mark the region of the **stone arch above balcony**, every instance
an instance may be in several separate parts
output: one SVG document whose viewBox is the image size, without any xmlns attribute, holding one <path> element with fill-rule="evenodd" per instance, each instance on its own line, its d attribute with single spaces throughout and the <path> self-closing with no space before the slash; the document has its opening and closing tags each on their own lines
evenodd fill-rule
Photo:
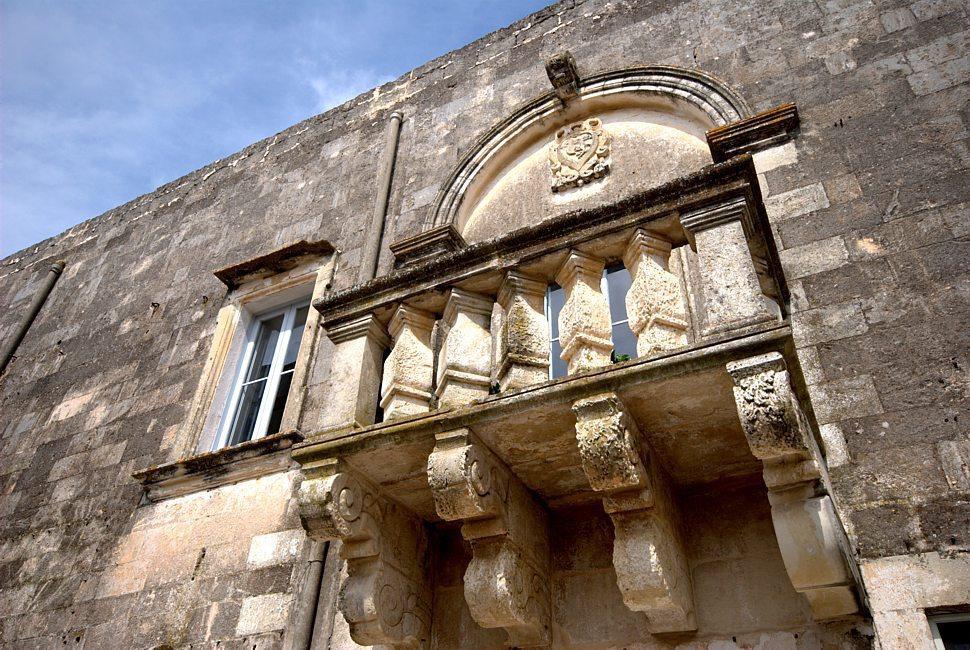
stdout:
<svg viewBox="0 0 970 650">
<path fill-rule="evenodd" d="M 487 132 L 458 164 L 441 189 L 426 218 L 425 229 L 450 225 L 468 242 L 481 241 L 570 211 L 614 202 L 632 194 L 666 183 L 713 162 L 705 137 L 706 131 L 749 117 L 750 110 L 742 98 L 724 84 L 701 72 L 670 67 L 653 66 L 624 69 L 591 76 L 578 81 L 578 93 L 565 103 L 552 91 L 525 105 Z M 556 177 L 550 165 L 550 151 L 573 124 L 588 131 L 591 118 L 593 129 L 601 128 L 606 134 L 600 139 L 603 167 L 579 183 L 566 183 L 553 190 Z"/>
</svg>

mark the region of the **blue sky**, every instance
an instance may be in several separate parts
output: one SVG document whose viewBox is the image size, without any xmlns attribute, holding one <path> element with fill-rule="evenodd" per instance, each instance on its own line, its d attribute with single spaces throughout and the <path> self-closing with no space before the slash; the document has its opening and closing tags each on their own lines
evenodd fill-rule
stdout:
<svg viewBox="0 0 970 650">
<path fill-rule="evenodd" d="M 84 1 L 0 0 L 0 257 L 29 246 L 324 110 L 541 8 L 552 0 L 296 0 L 284 2 L 245 0 L 90 0 Z"/>
</svg>

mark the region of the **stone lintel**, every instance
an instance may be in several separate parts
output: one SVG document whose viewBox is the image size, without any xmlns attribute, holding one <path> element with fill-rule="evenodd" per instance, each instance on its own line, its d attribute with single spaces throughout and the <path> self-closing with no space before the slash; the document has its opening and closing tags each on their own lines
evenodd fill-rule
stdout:
<svg viewBox="0 0 970 650">
<path fill-rule="evenodd" d="M 391 243 L 389 247 L 395 259 L 395 268 L 399 268 L 427 260 L 435 256 L 460 250 L 466 246 L 465 241 L 452 224 L 446 224 L 428 229 L 417 234 Z"/>
<path fill-rule="evenodd" d="M 428 479 L 434 498 L 437 513 L 446 521 L 463 521 L 462 536 L 471 543 L 473 556 L 467 568 L 464 579 L 465 598 L 473 618 L 481 627 L 506 629 L 512 647 L 546 647 L 551 643 L 550 610 L 548 517 L 543 506 L 500 459 L 484 446 L 468 428 L 435 435 L 435 448 L 428 460 Z"/>
<path fill-rule="evenodd" d="M 714 162 L 721 162 L 731 157 L 746 153 L 750 153 L 783 143 L 793 137 L 799 125 L 799 118 L 796 106 L 792 103 L 785 103 L 747 118 L 708 130 L 706 136 Z"/>
<path fill-rule="evenodd" d="M 696 629 L 692 585 L 680 526 L 678 510 L 669 479 L 653 459 L 635 423 L 615 393 L 601 393 L 578 401 L 572 406 L 577 419 L 576 434 L 584 470 L 593 489 L 604 494 L 604 506 L 613 521 L 615 532 L 613 561 L 621 594 L 627 607 L 646 615 L 651 633 L 685 632 Z"/>
<path fill-rule="evenodd" d="M 375 487 L 335 458 L 324 458 L 309 463 L 303 468 L 306 476 L 299 489 L 298 502 L 303 526 L 312 538 L 320 540 L 341 540 L 340 555 L 346 561 L 347 573 L 340 587 L 340 609 L 349 626 L 352 639 L 360 645 L 386 645 L 396 648 L 425 648 L 431 642 L 432 592 L 427 537 L 423 522 L 402 507 L 383 497 Z"/>
<path fill-rule="evenodd" d="M 768 489 L 773 525 L 786 570 L 795 589 L 806 596 L 816 619 L 823 620 L 849 615 L 859 610 L 854 589 L 855 580 L 846 559 L 846 538 L 830 496 L 826 494 L 817 450 L 807 418 L 803 414 L 792 386 L 785 361 L 780 353 L 772 352 L 726 364 L 734 383 L 734 393 L 743 431 L 753 454 L 763 462 L 765 483 Z"/>
</svg>

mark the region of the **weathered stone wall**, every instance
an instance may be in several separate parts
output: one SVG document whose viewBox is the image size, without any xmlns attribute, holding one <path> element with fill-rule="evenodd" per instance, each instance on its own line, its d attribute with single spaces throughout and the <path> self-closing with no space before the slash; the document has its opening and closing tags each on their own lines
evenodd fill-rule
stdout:
<svg viewBox="0 0 970 650">
<path fill-rule="evenodd" d="M 553 53 L 570 48 L 585 73 L 638 64 L 665 64 L 702 69 L 736 88 L 756 110 L 794 100 L 803 120 L 795 142 L 758 158 L 763 188 L 792 293 L 796 342 L 827 448 L 836 495 L 855 550 L 863 560 L 922 552 L 967 552 L 970 446 L 966 428 L 967 306 L 967 144 L 968 16 L 964 2 L 952 1 L 621 2 L 564 2 L 428 64 L 351 102 L 289 129 L 3 261 L 0 266 L 0 336 L 8 337 L 52 260 L 66 258 L 68 267 L 0 383 L 0 641 L 15 647 L 122 647 L 278 645 L 305 553 L 290 502 L 292 483 L 286 473 L 154 506 L 139 506 L 140 490 L 130 472 L 174 458 L 180 427 L 197 386 L 225 290 L 211 271 L 301 239 L 327 239 L 341 251 L 336 287 L 353 284 L 372 206 L 386 115 L 397 108 L 405 117 L 384 243 L 418 231 L 426 210 L 459 157 L 489 128 L 519 104 L 549 89 L 541 61 Z M 322 418 L 319 398 L 326 385 L 331 347 L 323 341 L 311 372 L 303 428 L 310 431 Z"/>
</svg>

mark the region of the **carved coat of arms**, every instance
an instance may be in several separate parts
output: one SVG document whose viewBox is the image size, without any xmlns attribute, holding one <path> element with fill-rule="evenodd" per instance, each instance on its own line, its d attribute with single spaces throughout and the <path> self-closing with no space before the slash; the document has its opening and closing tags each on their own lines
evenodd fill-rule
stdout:
<svg viewBox="0 0 970 650">
<path fill-rule="evenodd" d="M 550 165 L 553 176 L 552 191 L 557 192 L 573 187 L 578 187 L 606 175 L 610 168 L 611 135 L 603 129 L 601 119 L 591 118 L 584 121 L 564 127 L 557 132 L 556 141 L 550 145 L 549 154 Z"/>
</svg>

